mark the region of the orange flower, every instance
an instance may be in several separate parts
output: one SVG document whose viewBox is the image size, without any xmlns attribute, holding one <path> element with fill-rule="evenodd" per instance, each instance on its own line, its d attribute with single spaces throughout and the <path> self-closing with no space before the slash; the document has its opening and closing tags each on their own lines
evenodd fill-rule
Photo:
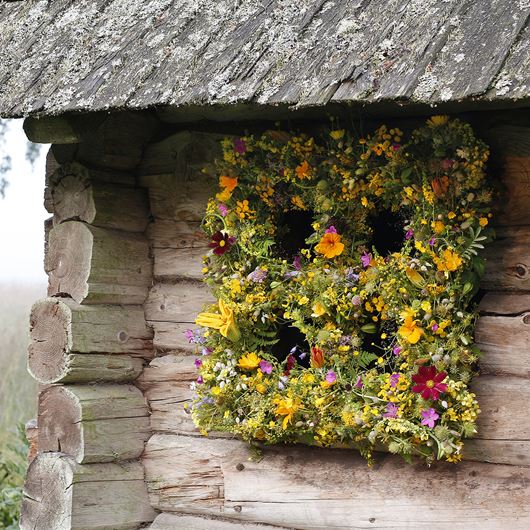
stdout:
<svg viewBox="0 0 530 530">
<path fill-rule="evenodd" d="M 296 167 L 295 171 L 299 179 L 303 180 L 305 178 L 310 178 L 311 174 L 311 168 L 309 164 L 305 159 L 300 165 Z"/>
<path fill-rule="evenodd" d="M 344 245 L 341 241 L 341 236 L 338 234 L 333 232 L 329 232 L 324 234 L 319 243 L 316 245 L 315 249 L 318 253 L 322 254 L 329 259 L 342 254 L 344 249 Z"/>
<path fill-rule="evenodd" d="M 441 271 L 451 272 L 455 271 L 459 268 L 462 263 L 462 260 L 458 254 L 450 249 L 445 249 L 442 258 L 437 257 L 434 259 L 437 265 L 438 270 Z"/>
<path fill-rule="evenodd" d="M 423 333 L 423 329 L 417 325 L 418 320 L 413 319 L 410 315 L 405 318 L 404 324 L 399 328 L 398 332 L 400 336 L 401 336 L 411 344 L 416 344 L 420 339 Z"/>
<path fill-rule="evenodd" d="M 322 349 L 317 347 L 312 347 L 311 350 L 311 354 L 310 361 L 311 367 L 316 368 L 321 368 L 324 364 L 325 360 L 324 355 L 324 353 Z"/>
<path fill-rule="evenodd" d="M 222 175 L 219 179 L 219 184 L 221 188 L 224 188 L 230 192 L 234 190 L 238 183 L 238 181 L 237 177 L 232 177 L 224 175 Z"/>
</svg>

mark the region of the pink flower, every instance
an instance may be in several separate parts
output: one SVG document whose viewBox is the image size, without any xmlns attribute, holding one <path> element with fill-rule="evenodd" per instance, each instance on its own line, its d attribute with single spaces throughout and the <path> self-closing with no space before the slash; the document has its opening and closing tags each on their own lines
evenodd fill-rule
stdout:
<svg viewBox="0 0 530 530">
<path fill-rule="evenodd" d="M 327 229 L 325 233 L 335 233 L 336 235 L 337 231 L 336 229 L 333 225 L 331 226 Z"/>
<path fill-rule="evenodd" d="M 330 370 L 331 371 L 328 371 L 326 375 L 326 379 L 325 379 L 327 383 L 332 384 L 336 382 L 337 378 L 336 374 L 335 372 Z"/>
<path fill-rule="evenodd" d="M 198 385 L 199 384 L 203 384 L 204 382 L 203 378 L 201 377 L 203 376 L 199 376 L 196 381 Z"/>
<path fill-rule="evenodd" d="M 295 359 L 294 355 L 290 354 L 287 356 L 286 363 L 284 373 L 285 376 L 289 376 L 289 375 L 291 371 L 294 367 L 296 363 L 296 359 Z"/>
<path fill-rule="evenodd" d="M 196 368 L 198 369 L 199 368 L 202 366 L 202 360 L 198 359 L 195 359 L 194 363 Z"/>
<path fill-rule="evenodd" d="M 394 373 L 390 376 L 390 380 L 389 381 L 392 388 L 396 387 L 400 379 L 401 375 L 398 373 Z"/>
<path fill-rule="evenodd" d="M 436 323 L 434 323 L 431 327 L 432 331 L 436 332 L 439 328 L 439 325 Z"/>
<path fill-rule="evenodd" d="M 372 256 L 371 253 L 367 253 L 365 252 L 361 257 L 361 262 L 364 268 L 366 268 L 371 265 L 370 264 L 372 260 Z"/>
<path fill-rule="evenodd" d="M 296 269 L 294 270 L 300 271 L 302 267 L 301 264 L 301 255 L 296 255 L 294 258 L 293 263 L 293 267 Z"/>
<path fill-rule="evenodd" d="M 247 148 L 245 143 L 243 139 L 237 137 L 234 141 L 234 151 L 239 154 L 243 154 L 246 152 Z"/>
<path fill-rule="evenodd" d="M 222 203 L 218 205 L 218 207 L 219 211 L 222 217 L 226 217 L 226 216 L 228 212 L 228 207 Z"/>
<path fill-rule="evenodd" d="M 438 420 L 439 416 L 433 408 L 429 408 L 431 409 L 421 411 L 421 414 L 423 419 L 421 420 L 421 424 L 427 426 L 432 429 L 435 425 L 436 420 Z"/>
<path fill-rule="evenodd" d="M 402 350 L 403 349 L 399 346 L 397 346 L 393 348 L 393 353 L 395 356 L 399 356 Z"/>
<path fill-rule="evenodd" d="M 273 373 L 272 372 L 272 365 L 270 362 L 263 360 L 259 362 L 259 367 L 262 373 L 269 374 Z"/>
<path fill-rule="evenodd" d="M 428 243 L 432 248 L 436 243 L 436 238 L 434 236 L 429 239 Z"/>
<path fill-rule="evenodd" d="M 414 234 L 414 230 L 410 228 L 406 231 L 405 238 L 406 240 L 410 240 L 413 236 Z"/>
<path fill-rule="evenodd" d="M 384 418 L 395 418 L 397 417 L 398 409 L 397 404 L 391 402 L 387 404 L 386 411 L 383 415 Z"/>
<path fill-rule="evenodd" d="M 440 394 L 446 392 L 448 387 L 442 382 L 447 376 L 447 372 L 439 372 L 438 374 L 435 366 L 420 366 L 418 372 L 412 376 L 412 381 L 417 384 L 412 389 L 413 392 L 421 394 L 422 398 L 426 400 L 430 399 L 434 401 L 438 400 Z"/>
<path fill-rule="evenodd" d="M 358 378 L 354 386 L 357 388 L 362 388 L 363 386 L 363 384 L 361 376 L 358 376 Z"/>
</svg>

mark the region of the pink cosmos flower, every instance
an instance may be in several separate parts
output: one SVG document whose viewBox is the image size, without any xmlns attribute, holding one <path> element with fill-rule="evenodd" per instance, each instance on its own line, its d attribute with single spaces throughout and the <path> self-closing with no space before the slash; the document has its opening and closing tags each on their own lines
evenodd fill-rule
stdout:
<svg viewBox="0 0 530 530">
<path fill-rule="evenodd" d="M 372 260 L 372 256 L 371 253 L 366 253 L 366 252 L 360 257 L 362 265 L 364 268 L 370 267 L 369 266 Z"/>
<path fill-rule="evenodd" d="M 395 418 L 397 417 L 398 409 L 397 404 L 391 402 L 387 404 L 386 411 L 383 415 L 384 418 Z"/>
<path fill-rule="evenodd" d="M 269 374 L 273 373 L 272 372 L 272 368 L 273 368 L 271 363 L 267 361 L 263 360 L 259 362 L 259 367 L 262 373 Z"/>
<path fill-rule="evenodd" d="M 431 409 L 421 411 L 421 414 L 423 419 L 421 420 L 421 424 L 427 426 L 432 429 L 435 425 L 436 420 L 438 420 L 439 416 L 433 408 L 429 408 Z"/>
<path fill-rule="evenodd" d="M 440 394 L 447 391 L 447 384 L 441 382 L 447 377 L 447 373 L 442 371 L 438 373 L 435 366 L 420 366 L 418 372 L 412 376 L 412 381 L 417 384 L 412 389 L 413 392 L 421 394 L 422 398 L 426 400 L 431 400 L 435 401 L 439 399 Z"/>
</svg>

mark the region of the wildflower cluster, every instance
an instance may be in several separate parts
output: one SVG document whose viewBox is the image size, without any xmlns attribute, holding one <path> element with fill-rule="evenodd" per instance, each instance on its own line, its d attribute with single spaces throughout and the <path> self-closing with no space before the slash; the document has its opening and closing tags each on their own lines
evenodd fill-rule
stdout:
<svg viewBox="0 0 530 530">
<path fill-rule="evenodd" d="M 192 407 L 192 418 L 203 431 L 225 431 L 265 443 L 294 442 L 357 447 L 369 461 L 373 451 L 381 447 L 409 458 L 418 454 L 427 460 L 442 459 L 455 462 L 461 458 L 462 439 L 474 435 L 479 403 L 468 387 L 479 352 L 472 341 L 476 313 L 471 303 L 485 265 L 478 252 L 489 237 L 491 192 L 484 178 L 489 149 L 473 135 L 470 125 L 437 115 L 406 138 L 402 130 L 381 126 L 374 134 L 361 138 L 345 130 L 333 130 L 323 139 L 277 131 L 223 141 L 224 159 L 218 162 L 220 192 L 209 202 L 203 225 L 212 248 L 204 263 L 205 279 L 219 301 L 196 319 L 202 330 L 187 333 L 202 354 L 197 360 L 198 378 L 193 385 L 197 396 Z"/>
</svg>

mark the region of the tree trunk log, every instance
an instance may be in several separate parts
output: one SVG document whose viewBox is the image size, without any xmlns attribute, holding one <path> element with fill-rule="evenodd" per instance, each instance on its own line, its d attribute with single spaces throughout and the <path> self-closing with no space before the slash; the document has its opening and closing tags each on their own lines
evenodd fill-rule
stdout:
<svg viewBox="0 0 530 530">
<path fill-rule="evenodd" d="M 146 325 L 141 307 L 97 306 L 81 306 L 68 299 L 47 298 L 36 302 L 31 310 L 30 325 L 31 343 L 29 347 L 28 368 L 32 376 L 38 381 L 44 384 L 61 382 L 118 381 L 132 380 L 137 377 L 141 369 L 141 360 L 132 357 L 151 358 L 153 354 L 152 343 L 152 332 Z M 125 354 L 115 356 L 109 354 Z"/>
<path fill-rule="evenodd" d="M 147 239 L 142 235 L 98 228 L 75 221 L 68 221 L 54 227 L 51 231 L 49 237 L 48 251 L 45 257 L 45 269 L 49 276 L 48 295 L 68 295 L 78 302 L 101 304 L 141 304 L 145 300 L 151 280 L 152 269 Z"/>
<path fill-rule="evenodd" d="M 411 465 L 392 455 L 380 456 L 376 468 L 368 468 L 357 452 L 295 446 L 266 447 L 259 459 L 254 458 L 248 445 L 239 441 L 156 434 L 148 442 L 143 458 L 151 503 L 155 509 L 207 516 L 221 516 L 235 520 L 299 528 L 325 529 L 382 528 L 423 528 L 428 520 L 429 529 L 489 529 L 508 528 L 522 530 L 530 527 L 530 513 L 527 509 L 530 498 L 530 468 L 465 462 L 455 465 L 437 463 L 429 468 L 422 463 Z"/>
<path fill-rule="evenodd" d="M 91 179 L 89 170 L 76 162 L 59 168 L 47 179 L 48 185 L 46 194 L 48 198 L 47 205 L 48 211 L 54 213 L 54 225 L 70 220 L 76 220 L 83 221 L 98 227 L 117 229 L 132 232 L 144 232 L 148 223 L 148 214 L 147 197 L 144 189 L 121 186 Z"/>
<path fill-rule="evenodd" d="M 31 142 L 40 143 L 73 144 L 78 143 L 81 139 L 79 132 L 75 129 L 71 120 L 63 116 L 48 116 L 39 118 L 30 117 L 25 120 L 23 125 L 26 135 Z"/>
<path fill-rule="evenodd" d="M 29 467 L 24 488 L 21 516 L 21 530 L 125 530 L 138 528 L 141 524 L 152 521 L 156 514 L 149 504 L 144 479 L 144 470 L 139 462 L 130 462 L 84 465 L 77 464 L 73 458 L 61 453 L 40 453 Z"/>
<path fill-rule="evenodd" d="M 39 447 L 41 452 L 62 452 L 74 457 L 78 463 L 97 463 L 128 460 L 139 457 L 144 448 L 144 442 L 149 438 L 150 430 L 148 411 L 144 397 L 139 389 L 130 385 L 74 385 L 72 386 L 51 386 L 39 394 Z"/>
<path fill-rule="evenodd" d="M 249 524 L 227 520 L 200 517 L 182 514 L 161 513 L 148 528 L 150 530 L 174 530 L 178 529 L 185 530 L 290 530 L 284 527 L 274 526 L 259 524 Z"/>
<path fill-rule="evenodd" d="M 37 419 L 30 419 L 25 425 L 25 435 L 29 445 L 28 452 L 28 463 L 31 463 L 36 456 L 38 452 L 38 426 Z"/>
</svg>

